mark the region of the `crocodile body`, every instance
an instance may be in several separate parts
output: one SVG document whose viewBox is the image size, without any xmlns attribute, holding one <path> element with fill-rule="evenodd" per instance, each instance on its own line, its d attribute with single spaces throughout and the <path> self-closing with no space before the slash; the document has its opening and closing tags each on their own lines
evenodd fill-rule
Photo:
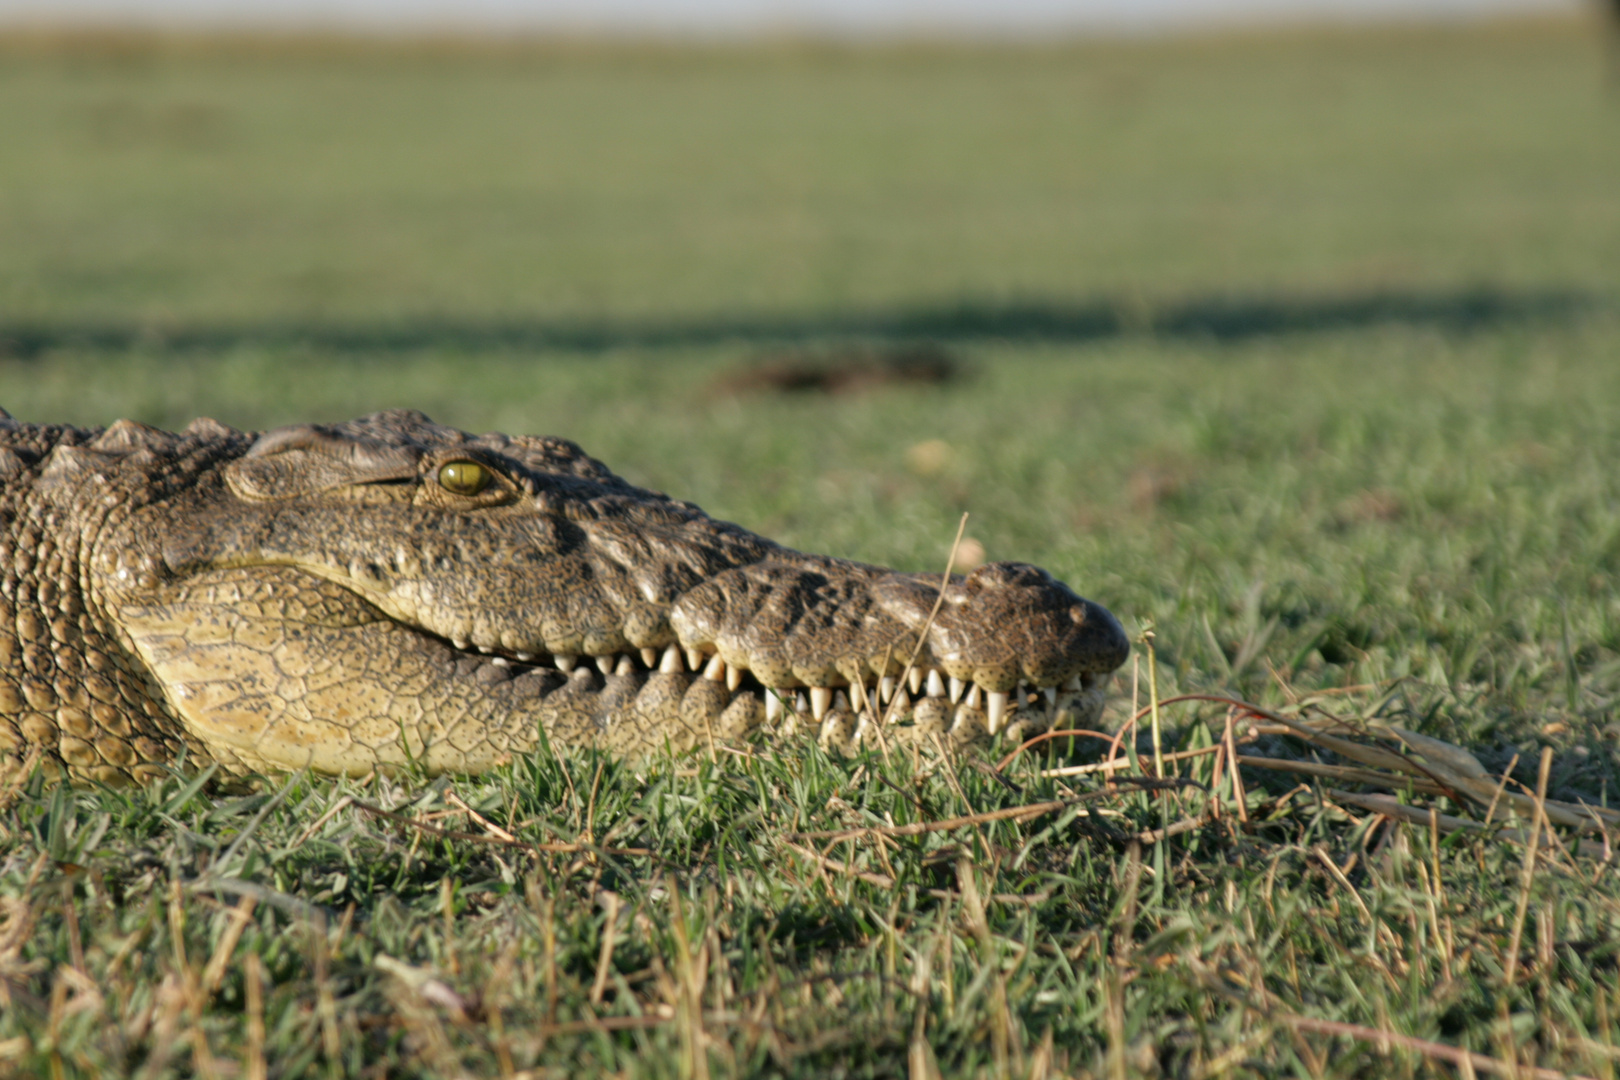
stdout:
<svg viewBox="0 0 1620 1080">
<path fill-rule="evenodd" d="M 301 425 L 257 435 L 201 419 L 175 434 L 125 420 L 100 430 L 22 423 L 0 414 L 0 762 L 36 759 L 77 781 L 141 782 L 184 762 L 244 773 L 301 769 L 357 775 L 417 762 L 431 772 L 484 770 L 538 744 L 542 730 L 554 747 L 595 745 L 631 755 L 798 727 L 841 749 L 888 737 L 963 740 L 1096 719 L 1106 679 L 1129 651 L 1116 619 L 1033 566 L 1000 562 L 942 580 L 791 551 L 676 500 L 632 486 L 564 439 L 466 434 L 401 410 L 330 426 Z"/>
</svg>

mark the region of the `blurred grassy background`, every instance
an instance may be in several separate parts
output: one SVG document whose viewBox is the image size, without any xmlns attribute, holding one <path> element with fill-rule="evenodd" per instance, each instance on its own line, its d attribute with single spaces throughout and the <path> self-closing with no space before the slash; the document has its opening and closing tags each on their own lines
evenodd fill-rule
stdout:
<svg viewBox="0 0 1620 1080">
<path fill-rule="evenodd" d="M 1578 23 L 1515 23 L 1464 28 L 1317 32 L 1038 47 L 763 45 L 716 48 L 14 35 L 0 42 L 0 402 L 21 418 L 99 424 L 124 415 L 175 427 L 202 413 L 248 428 L 410 406 L 462 427 L 566 434 L 636 481 L 670 491 L 790 544 L 913 568 L 939 565 L 960 512 L 990 557 L 1040 561 L 1134 621 L 1158 618 L 1180 681 L 1279 693 L 1265 666 L 1315 685 L 1417 674 L 1438 687 L 1488 686 L 1459 735 L 1529 737 L 1555 709 L 1604 722 L 1620 672 L 1612 571 L 1620 551 L 1615 479 L 1620 211 L 1620 102 L 1604 89 L 1601 40 Z M 954 383 L 845 397 L 729 393 L 722 378 L 764 354 L 931 340 L 962 361 Z M 919 472 L 907 450 L 931 439 L 950 449 Z"/>
</svg>

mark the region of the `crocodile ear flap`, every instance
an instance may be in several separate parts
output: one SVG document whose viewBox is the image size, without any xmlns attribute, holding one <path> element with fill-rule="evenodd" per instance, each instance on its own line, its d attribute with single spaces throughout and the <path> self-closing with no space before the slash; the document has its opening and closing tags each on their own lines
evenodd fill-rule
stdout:
<svg viewBox="0 0 1620 1080">
<path fill-rule="evenodd" d="M 342 486 L 416 478 L 420 449 L 335 436 L 312 425 L 299 425 L 275 430 L 261 435 L 245 455 L 225 469 L 231 488 L 242 498 L 257 501 L 282 500 Z"/>
</svg>

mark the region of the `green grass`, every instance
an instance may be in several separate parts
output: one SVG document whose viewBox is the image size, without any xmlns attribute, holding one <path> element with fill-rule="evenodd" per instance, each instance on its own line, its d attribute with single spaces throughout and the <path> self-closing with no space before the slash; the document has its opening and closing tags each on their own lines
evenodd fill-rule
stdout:
<svg viewBox="0 0 1620 1080">
<path fill-rule="evenodd" d="M 1472 28 L 1013 49 L 775 47 L 700 49 L 4 39 L 0 51 L 0 403 L 22 420 L 182 424 L 201 413 L 247 428 L 410 406 L 462 427 L 566 434 L 627 476 L 795 546 L 916 569 L 941 567 L 960 513 L 989 556 L 1041 563 L 1158 640 L 1160 692 L 1226 691 L 1280 710 L 1308 703 L 1449 738 L 1533 787 L 1541 747 L 1553 747 L 1552 792 L 1606 802 L 1620 777 L 1620 294 L 1620 110 L 1603 88 L 1598 39 L 1576 25 Z M 1514 984 L 1505 979 L 1524 852 L 1514 844 L 1396 826 L 1254 769 L 1242 828 L 1232 791 L 1115 795 L 1088 809 L 831 847 L 819 871 L 792 833 L 950 818 L 1064 797 L 1036 754 L 992 778 L 984 761 L 832 760 L 805 744 L 642 764 L 542 754 L 481 779 L 346 782 L 274 777 L 249 794 L 173 781 L 133 793 L 22 787 L 0 815 L 0 1075 L 250 1075 L 261 1048 L 271 1076 L 344 1075 L 927 1076 L 911 1050 L 918 1025 L 942 1076 L 1444 1075 L 1412 1053 L 1291 1029 L 1289 1016 L 1341 1021 L 1591 1075 L 1610 1075 L 1619 1009 L 1620 888 L 1607 864 L 1557 855 L 1535 875 Z M 722 377 L 765 353 L 934 340 L 963 361 L 957 382 L 837 398 L 723 393 Z M 559 854 L 436 835 L 362 809 L 353 800 L 484 836 L 451 795 L 528 844 L 584 844 Z M 1169 743 L 1194 748 L 1220 732 L 1221 710 L 1184 704 L 1166 710 Z M 1118 839 L 1218 806 L 1222 821 L 1133 853 Z M 244 894 L 257 903 L 210 987 L 205 973 Z M 611 893 L 622 907 L 603 991 L 593 999 Z M 906 452 L 929 439 L 950 447 L 939 469 L 917 471 Z M 1129 668 L 1104 722 L 1115 729 L 1129 712 Z M 263 973 L 255 1037 L 250 966 Z M 1264 753 L 1307 753 L 1268 736 Z"/>
</svg>

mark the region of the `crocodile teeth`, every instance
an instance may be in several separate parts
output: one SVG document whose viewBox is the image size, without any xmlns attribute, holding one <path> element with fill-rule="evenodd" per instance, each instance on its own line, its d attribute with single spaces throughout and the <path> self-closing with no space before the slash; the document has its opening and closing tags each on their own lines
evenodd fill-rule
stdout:
<svg viewBox="0 0 1620 1080">
<path fill-rule="evenodd" d="M 931 698 L 945 697 L 946 689 L 937 669 L 931 669 L 928 673 L 926 683 L 927 696 Z"/>
<path fill-rule="evenodd" d="M 743 673 L 743 669 L 737 665 L 729 665 L 726 670 L 726 683 L 728 691 L 733 693 L 739 688 Z"/>
<path fill-rule="evenodd" d="M 999 729 L 1007 709 L 1008 695 L 1004 692 L 986 692 L 987 727 L 990 734 L 995 734 Z"/>
<path fill-rule="evenodd" d="M 516 652 L 515 655 L 516 659 L 525 663 L 533 661 L 536 657 L 534 653 L 524 652 Z"/>
<path fill-rule="evenodd" d="M 632 674 L 636 669 L 634 661 L 627 653 L 619 658 L 618 662 L 615 668 L 615 674 L 620 676 Z"/>
<path fill-rule="evenodd" d="M 910 693 L 915 696 L 921 693 L 924 677 L 923 671 L 919 668 L 914 666 L 910 669 L 907 677 Z"/>
<path fill-rule="evenodd" d="M 966 703 L 969 708 L 977 709 L 980 705 L 980 687 L 975 683 L 969 686 L 966 697 Z"/>
<path fill-rule="evenodd" d="M 554 658 L 554 662 L 557 669 L 565 674 L 573 671 L 578 659 L 577 655 L 567 654 L 557 654 Z"/>
<path fill-rule="evenodd" d="M 640 656 L 644 665 L 648 670 L 652 670 L 658 665 L 659 659 L 659 652 L 654 648 L 649 647 L 640 649 Z"/>
<path fill-rule="evenodd" d="M 476 647 L 479 653 L 487 655 L 493 654 L 494 650 L 490 647 L 481 644 Z"/>
<path fill-rule="evenodd" d="M 827 687 L 811 687 L 809 691 L 812 715 L 815 720 L 820 721 L 825 717 L 832 700 L 832 690 Z"/>
<path fill-rule="evenodd" d="M 834 696 L 833 707 L 840 710 L 848 711 L 850 707 L 849 699 L 843 691 L 837 691 Z"/>
<path fill-rule="evenodd" d="M 1049 715 L 1055 713 L 1058 696 L 1058 690 L 1054 687 L 1044 687 L 1041 691 L 1047 702 L 1047 710 Z"/>
<path fill-rule="evenodd" d="M 716 682 L 722 682 L 726 680 L 727 664 L 716 654 L 709 662 L 703 673 L 704 678 Z"/>
<path fill-rule="evenodd" d="M 808 711 L 809 707 L 806 696 L 802 691 L 795 695 L 794 702 L 794 706 L 795 712 L 802 714 Z"/>
<path fill-rule="evenodd" d="M 1072 677 L 1064 683 L 1063 689 L 1067 691 L 1072 691 L 1079 692 L 1082 688 L 1081 676 L 1077 675 Z"/>
<path fill-rule="evenodd" d="M 859 715 L 851 741 L 857 745 L 861 743 L 873 722 L 871 713 L 863 710 Z"/>
<path fill-rule="evenodd" d="M 491 660 L 491 665 L 499 667 L 504 667 L 509 666 L 509 662 L 505 657 L 497 656 Z"/>
<path fill-rule="evenodd" d="M 953 676 L 949 680 L 949 700 L 954 704 L 960 701 L 967 684 L 962 680 Z"/>
<path fill-rule="evenodd" d="M 658 667 L 659 672 L 666 674 L 682 673 L 684 668 L 679 649 L 674 645 L 669 645 L 664 652 Z"/>
<path fill-rule="evenodd" d="M 878 695 L 881 703 L 886 704 L 893 698 L 896 688 L 896 679 L 891 676 L 886 676 L 879 680 L 878 689 Z"/>
<path fill-rule="evenodd" d="M 702 670 L 704 665 L 703 654 L 700 650 L 694 647 L 687 647 L 685 651 L 686 662 L 689 669 L 694 672 Z"/>
<path fill-rule="evenodd" d="M 453 638 L 451 639 L 453 645 L 457 650 L 464 651 L 468 650 L 470 646 L 470 640 L 463 638 Z"/>
<path fill-rule="evenodd" d="M 595 657 L 595 663 L 598 669 L 602 674 L 607 675 L 613 672 L 615 665 L 615 658 L 612 654 Z"/>
<path fill-rule="evenodd" d="M 781 699 L 775 691 L 767 689 L 765 696 L 765 723 L 771 723 L 780 718 L 784 711 L 784 705 Z"/>
</svg>

